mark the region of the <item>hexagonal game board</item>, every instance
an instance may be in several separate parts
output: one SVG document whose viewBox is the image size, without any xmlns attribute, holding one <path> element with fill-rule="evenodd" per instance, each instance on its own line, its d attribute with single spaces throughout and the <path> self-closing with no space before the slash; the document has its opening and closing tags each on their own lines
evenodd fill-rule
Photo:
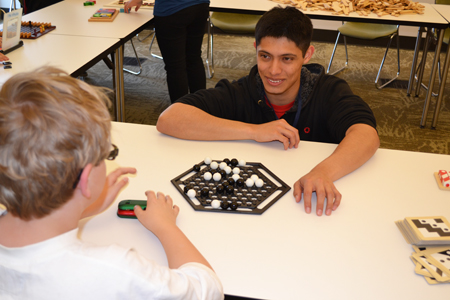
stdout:
<svg viewBox="0 0 450 300">
<path fill-rule="evenodd" d="M 197 164 L 171 181 L 178 190 L 188 202 L 195 210 L 204 211 L 228 213 L 261 214 L 264 212 L 290 190 L 290 187 L 286 184 L 261 163 L 239 161 L 236 159 L 225 159 L 221 161 L 205 158 L 205 160 Z"/>
</svg>

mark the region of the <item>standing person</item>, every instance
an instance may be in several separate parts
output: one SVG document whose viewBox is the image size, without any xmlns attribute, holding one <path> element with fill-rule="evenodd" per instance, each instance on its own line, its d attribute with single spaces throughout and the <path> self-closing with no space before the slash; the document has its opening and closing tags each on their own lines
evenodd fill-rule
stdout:
<svg viewBox="0 0 450 300">
<path fill-rule="evenodd" d="M 329 216 L 340 204 L 342 197 L 333 182 L 357 169 L 373 156 L 379 146 L 379 139 L 376 128 L 376 120 L 370 107 L 358 96 L 353 93 L 345 81 L 334 76 L 325 74 L 323 66 L 316 64 L 308 64 L 314 52 L 314 48 L 310 43 L 312 39 L 313 27 L 310 19 L 296 8 L 290 7 L 275 7 L 263 15 L 257 24 L 255 34 L 257 65 L 251 69 L 249 75 L 231 83 L 225 79 L 218 82 L 215 88 L 204 90 L 185 96 L 167 108 L 160 116 L 157 122 L 157 131 L 179 138 L 194 140 L 254 140 L 258 142 L 280 141 L 286 149 L 297 148 L 301 140 L 339 144 L 333 153 L 309 172 L 301 177 L 294 185 L 294 198 L 299 203 L 303 197 L 306 212 L 311 213 L 311 198 L 315 191 L 317 198 L 316 214 L 320 216 L 324 213 Z"/>
<path fill-rule="evenodd" d="M 181 97 L 189 93 L 193 93 L 198 90 L 206 88 L 206 76 L 202 58 L 201 57 L 201 48 L 206 25 L 209 14 L 209 0 L 156 0 L 154 8 L 154 23 L 156 36 L 158 43 L 165 65 L 169 94 L 172 104 Z M 124 10 L 128 13 L 134 5 L 136 12 L 142 4 L 142 0 L 132 0 L 125 3 Z"/>
</svg>

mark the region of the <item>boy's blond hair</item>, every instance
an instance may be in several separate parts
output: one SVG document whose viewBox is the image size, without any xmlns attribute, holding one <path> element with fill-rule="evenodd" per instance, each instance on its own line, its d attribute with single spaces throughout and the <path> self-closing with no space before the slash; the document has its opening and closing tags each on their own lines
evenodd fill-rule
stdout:
<svg viewBox="0 0 450 300">
<path fill-rule="evenodd" d="M 45 67 L 31 72 L 18 74 L 9 79 L 3 86 L 0 92 L 0 203 L 6 206 L 8 213 L 25 220 L 44 217 L 67 202 L 74 195 L 74 186 L 82 169 L 89 163 L 96 165 L 106 158 L 111 148 L 110 136 L 111 120 L 107 106 L 110 102 L 103 89 L 91 86 L 70 76 L 61 70 L 49 67 Z"/>
</svg>

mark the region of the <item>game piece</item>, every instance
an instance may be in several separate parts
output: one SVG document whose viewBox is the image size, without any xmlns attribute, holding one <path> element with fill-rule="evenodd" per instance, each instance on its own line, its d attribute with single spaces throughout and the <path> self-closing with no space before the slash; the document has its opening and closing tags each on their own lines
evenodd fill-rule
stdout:
<svg viewBox="0 0 450 300">
<path fill-rule="evenodd" d="M 227 167 L 227 164 L 225 162 L 221 162 L 219 165 L 220 169 L 223 170 Z"/>
<path fill-rule="evenodd" d="M 213 179 L 216 181 L 220 181 L 222 177 L 223 176 L 219 173 L 215 173 L 213 176 Z"/>
<path fill-rule="evenodd" d="M 238 167 L 234 167 L 236 168 L 233 168 L 233 173 L 235 174 L 239 174 L 240 173 L 240 169 Z"/>
<path fill-rule="evenodd" d="M 213 175 L 209 172 L 205 172 L 207 173 L 204 173 L 204 179 L 208 181 L 211 180 L 212 176 Z"/>
<path fill-rule="evenodd" d="M 230 174 L 232 171 L 231 167 L 230 166 L 226 166 L 224 170 L 225 170 L 226 174 Z"/>
<path fill-rule="evenodd" d="M 444 217 L 440 216 L 441 217 L 408 217 L 403 220 L 400 220 L 395 222 L 408 244 L 420 246 L 429 245 L 437 245 L 450 244 L 450 224 Z"/>
<path fill-rule="evenodd" d="M 254 174 L 253 175 L 252 174 L 250 178 L 255 182 L 257 182 L 255 181 L 259 179 L 258 175 Z"/>
<path fill-rule="evenodd" d="M 189 189 L 187 193 L 188 197 L 191 198 L 195 198 L 196 196 L 196 191 L 193 189 Z"/>
<path fill-rule="evenodd" d="M 85 6 L 93 6 L 95 3 L 91 1 L 86 1 L 82 4 Z"/>
<path fill-rule="evenodd" d="M 262 179 L 258 178 L 255 182 L 256 187 L 260 188 L 261 187 L 265 184 L 264 183 Z"/>
<path fill-rule="evenodd" d="M 209 194 L 209 189 L 205 187 L 206 188 L 202 188 L 200 192 L 201 196 L 203 197 L 207 197 Z"/>
<path fill-rule="evenodd" d="M 217 209 L 221 207 L 221 202 L 218 200 L 215 200 L 211 201 L 211 204 L 212 208 Z"/>
<path fill-rule="evenodd" d="M 144 210 L 145 210 L 147 205 L 147 201 L 143 200 L 123 200 L 119 202 L 118 208 L 117 215 L 122 218 L 132 218 L 136 219 L 136 216 L 134 212 L 134 208 L 137 204 L 138 205 Z"/>
<path fill-rule="evenodd" d="M 124 8 L 120 8 L 119 12 L 122 13 L 126 12 L 125 11 Z"/>
<path fill-rule="evenodd" d="M 211 164 L 212 161 L 210 157 L 206 157 L 204 160 L 204 163 L 207 165 Z"/>
<path fill-rule="evenodd" d="M 238 160 L 234 158 L 230 161 L 230 164 L 235 167 L 238 165 Z"/>
<path fill-rule="evenodd" d="M 201 171 L 200 170 L 200 166 L 201 165 L 197 164 L 193 166 L 193 170 L 197 172 Z"/>
<path fill-rule="evenodd" d="M 439 172 L 435 172 L 434 175 L 439 188 L 443 190 L 450 190 L 450 180 L 449 173 L 445 170 L 439 170 Z"/>
<path fill-rule="evenodd" d="M 246 183 L 247 188 L 248 187 L 252 187 L 254 185 L 254 181 L 250 178 L 248 178 L 245 183 Z"/>
<path fill-rule="evenodd" d="M 195 171 L 193 167 L 175 178 L 171 181 L 192 207 L 196 210 L 215 212 L 230 213 L 261 214 L 264 212 L 290 190 L 288 186 L 269 170 L 265 166 L 260 163 L 246 163 L 238 168 L 233 166 L 234 163 L 239 164 L 237 159 L 224 159 L 221 161 L 212 160 L 208 165 L 204 160 L 198 164 L 201 170 Z M 236 169 L 237 173 L 232 172 L 228 173 L 224 170 L 228 167 Z M 252 181 L 251 187 L 246 185 L 246 180 Z M 255 186 L 255 181 L 251 179 L 252 176 L 257 181 L 259 186 Z M 206 174 L 211 173 L 213 180 L 205 180 L 211 176 Z M 223 166 L 222 162 L 226 164 L 225 168 L 221 169 Z M 216 208 L 212 210 L 213 204 Z"/>
<path fill-rule="evenodd" d="M 238 165 L 241 166 L 245 166 L 246 164 L 245 160 L 239 160 L 239 161 Z"/>
</svg>

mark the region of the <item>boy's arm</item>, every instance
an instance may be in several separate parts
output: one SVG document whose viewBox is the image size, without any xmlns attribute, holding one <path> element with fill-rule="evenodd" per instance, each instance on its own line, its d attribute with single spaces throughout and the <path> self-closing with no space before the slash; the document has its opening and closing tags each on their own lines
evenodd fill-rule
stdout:
<svg viewBox="0 0 450 300">
<path fill-rule="evenodd" d="M 294 196 L 296 201 L 300 202 L 303 194 L 305 209 L 308 214 L 311 210 L 311 197 L 313 192 L 316 192 L 317 202 L 316 212 L 318 216 L 323 214 L 325 198 L 327 199 L 327 203 L 325 211 L 326 215 L 330 215 L 332 211 L 336 210 L 340 203 L 341 195 L 335 187 L 333 182 L 358 168 L 373 156 L 379 146 L 379 138 L 376 130 L 371 126 L 364 124 L 355 124 L 348 129 L 345 137 L 330 156 L 313 168 L 310 172 L 299 179 L 294 185 Z"/>
<path fill-rule="evenodd" d="M 284 119 L 262 124 L 253 124 L 220 118 L 214 116 L 194 106 L 181 103 L 175 103 L 168 107 L 160 116 L 157 122 L 156 127 L 159 132 L 179 138 L 193 140 L 254 140 L 258 142 L 262 142 L 279 141 L 283 144 L 285 149 L 297 147 L 300 141 L 298 130 L 287 123 Z"/>
<path fill-rule="evenodd" d="M 176 218 L 179 212 L 178 206 L 174 205 L 170 196 L 166 196 L 158 191 L 157 195 L 152 191 L 146 191 L 147 201 L 147 207 L 145 211 L 138 206 L 135 207 L 135 214 L 144 227 L 153 232 L 159 239 L 164 249 L 168 259 L 169 267 L 175 269 L 189 262 L 195 262 L 200 263 L 212 269 L 211 265 L 208 262 L 203 256 L 176 225 Z"/>
</svg>

